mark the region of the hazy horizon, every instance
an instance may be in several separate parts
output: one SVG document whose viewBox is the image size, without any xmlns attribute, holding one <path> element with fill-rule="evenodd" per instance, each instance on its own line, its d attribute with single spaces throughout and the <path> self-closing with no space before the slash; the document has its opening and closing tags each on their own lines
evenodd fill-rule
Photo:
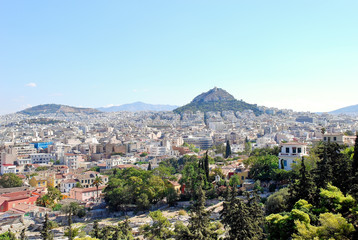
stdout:
<svg viewBox="0 0 358 240">
<path fill-rule="evenodd" d="M 92 1 L 63 1 L 59 2 L 37 1 L 1 1 L 0 6 L 0 64 L 1 102 L 0 115 L 17 112 L 31 106 L 52 103 L 81 107 L 100 107 L 126 104 L 139 101 L 145 103 L 183 106 L 188 103 L 196 96 L 216 86 L 225 89 L 237 99 L 256 105 L 299 111 L 326 112 L 358 104 L 355 91 L 358 87 L 357 75 L 358 71 L 358 34 L 356 30 L 358 2 L 354 1 L 254 1 L 249 2 L 227 1 L 150 1 L 146 2 Z"/>
</svg>

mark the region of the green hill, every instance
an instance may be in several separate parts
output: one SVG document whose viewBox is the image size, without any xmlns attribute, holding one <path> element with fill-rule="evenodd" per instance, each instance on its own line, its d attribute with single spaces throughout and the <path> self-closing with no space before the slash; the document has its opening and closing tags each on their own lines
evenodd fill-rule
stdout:
<svg viewBox="0 0 358 240">
<path fill-rule="evenodd" d="M 250 104 L 243 101 L 236 100 L 233 96 L 226 91 L 220 88 L 215 87 L 207 92 L 201 94 L 194 98 L 192 102 L 188 104 L 173 110 L 176 113 L 180 114 L 186 111 L 194 111 L 192 112 L 199 111 L 205 112 L 214 111 L 229 111 L 227 110 L 235 111 L 239 111 L 241 112 L 245 110 L 251 110 L 257 115 L 261 113 L 256 104 Z"/>
<path fill-rule="evenodd" d="M 48 114 L 55 113 L 87 113 L 85 114 L 99 113 L 100 111 L 90 108 L 80 108 L 63 105 L 53 104 L 43 104 L 45 105 L 40 105 L 29 108 L 26 109 L 19 112 L 20 113 L 28 115 Z"/>
</svg>

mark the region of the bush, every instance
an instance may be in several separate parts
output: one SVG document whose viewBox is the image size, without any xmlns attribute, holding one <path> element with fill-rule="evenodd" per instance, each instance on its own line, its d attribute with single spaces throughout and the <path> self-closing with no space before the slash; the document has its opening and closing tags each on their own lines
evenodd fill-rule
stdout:
<svg viewBox="0 0 358 240">
<path fill-rule="evenodd" d="M 275 192 L 277 186 L 275 185 L 277 184 L 270 184 L 269 188 L 269 192 Z"/>
<path fill-rule="evenodd" d="M 179 216 L 183 216 L 187 215 L 187 213 L 184 209 L 180 209 L 182 210 L 179 210 Z"/>
<path fill-rule="evenodd" d="M 49 221 L 49 228 L 52 229 L 60 227 L 59 226 L 57 222 L 53 221 Z"/>
<path fill-rule="evenodd" d="M 84 208 L 82 208 L 78 211 L 77 216 L 80 218 L 82 218 L 86 216 L 86 209 Z"/>
</svg>

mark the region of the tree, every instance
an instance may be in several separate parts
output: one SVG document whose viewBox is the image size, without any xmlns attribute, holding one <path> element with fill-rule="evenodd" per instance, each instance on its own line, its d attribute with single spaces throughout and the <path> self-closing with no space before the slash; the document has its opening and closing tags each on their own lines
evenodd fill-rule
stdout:
<svg viewBox="0 0 358 240">
<path fill-rule="evenodd" d="M 90 235 L 93 237 L 98 238 L 100 238 L 100 231 L 101 231 L 99 227 L 99 222 L 97 219 L 95 222 L 94 220 L 93 228 Z"/>
<path fill-rule="evenodd" d="M 53 233 L 51 231 L 50 223 L 48 218 L 48 214 L 46 212 L 44 223 L 43 221 L 43 225 L 40 234 L 41 232 L 41 236 L 43 240 L 52 240 L 53 238 Z"/>
<path fill-rule="evenodd" d="M 207 240 L 205 239 L 212 240 L 217 239 L 217 233 L 212 230 L 210 220 L 211 211 L 207 211 L 205 208 L 205 201 L 206 203 L 205 193 L 200 185 L 197 191 L 197 200 L 194 202 L 192 212 L 190 213 L 190 217 L 188 227 L 180 224 L 176 224 L 175 229 L 176 235 L 176 239 L 181 240 Z"/>
<path fill-rule="evenodd" d="M 288 205 L 289 195 L 288 188 L 283 188 L 268 197 L 266 202 L 265 205 L 265 211 L 267 215 L 275 213 L 279 213 L 288 210 Z"/>
<path fill-rule="evenodd" d="M 99 186 L 103 184 L 103 181 L 101 177 L 97 176 L 96 177 L 93 182 L 93 185 L 95 185 L 97 190 L 97 202 L 99 198 Z"/>
<path fill-rule="evenodd" d="M 232 192 L 227 194 L 226 200 L 223 204 L 223 209 L 221 212 L 222 222 L 228 231 L 228 236 L 224 239 L 231 240 L 240 240 L 259 239 L 263 239 L 263 232 L 262 228 L 263 224 L 263 215 L 261 207 L 257 203 L 258 199 L 256 194 L 252 197 L 248 196 L 247 203 L 246 205 L 242 199 L 236 197 L 236 189 L 232 187 Z"/>
<path fill-rule="evenodd" d="M 71 240 L 73 239 L 72 226 L 72 217 L 77 214 L 80 210 L 81 208 L 78 203 L 74 202 L 72 202 L 68 204 L 63 206 L 60 210 L 68 216 L 68 234 L 69 240 Z"/>
<path fill-rule="evenodd" d="M 167 218 L 163 216 L 162 212 L 160 210 L 156 210 L 158 211 L 150 212 L 149 216 L 151 217 L 152 221 L 152 225 L 148 224 L 142 225 L 144 226 L 140 229 L 143 231 L 144 235 L 145 238 L 151 240 L 156 240 L 167 239 L 171 237 L 174 233 L 170 229 L 171 224 Z"/>
<path fill-rule="evenodd" d="M 23 228 L 20 234 L 20 240 L 27 240 L 26 232 L 26 228 Z"/>
<path fill-rule="evenodd" d="M 355 141 L 353 156 L 352 164 L 352 168 L 351 179 L 352 187 L 350 192 L 357 201 L 358 199 L 358 133 L 357 133 Z"/>
<path fill-rule="evenodd" d="M 304 157 L 302 157 L 301 164 L 301 168 L 299 171 L 299 178 L 295 180 L 293 180 L 293 182 L 289 187 L 290 198 L 289 199 L 289 205 L 292 206 L 299 200 L 302 199 L 308 200 L 309 202 L 313 202 L 314 199 L 315 187 L 313 180 L 310 173 L 306 169 L 305 163 L 304 161 Z"/>
<path fill-rule="evenodd" d="M 46 194 L 41 197 L 37 199 L 37 204 L 44 207 L 54 207 L 56 202 L 62 198 L 62 195 L 60 191 L 56 188 L 52 187 L 48 187 L 47 192 L 47 194 Z"/>
<path fill-rule="evenodd" d="M 253 179 L 263 181 L 267 181 L 275 179 L 275 172 L 278 168 L 278 158 L 277 156 L 269 155 L 264 155 L 260 156 L 252 156 L 243 162 L 246 166 L 250 166 L 250 175 Z"/>
<path fill-rule="evenodd" d="M 204 161 L 204 165 L 203 167 L 205 172 L 206 180 L 209 181 L 209 170 L 210 172 L 209 167 L 209 161 L 208 156 L 208 152 L 207 150 Z"/>
<path fill-rule="evenodd" d="M 324 213 L 319 215 L 319 219 L 320 225 L 317 227 L 312 225 L 308 223 L 302 222 L 298 220 L 295 220 L 295 224 L 297 229 L 297 234 L 293 233 L 293 239 L 297 240 L 304 239 L 339 239 L 346 240 L 353 239 L 352 235 L 354 231 L 354 228 L 352 224 L 347 222 L 347 220 L 340 215 L 342 214 Z"/>
<path fill-rule="evenodd" d="M 228 139 L 226 145 L 225 158 L 228 158 L 231 154 L 231 147 L 229 141 Z"/>
<path fill-rule="evenodd" d="M 150 162 L 149 162 L 147 170 L 150 171 L 152 170 L 152 167 Z"/>
<path fill-rule="evenodd" d="M 12 233 L 10 229 L 8 231 L 2 234 L 0 234 L 0 240 L 16 240 L 16 237 L 14 233 Z"/>
<path fill-rule="evenodd" d="M 234 174 L 236 175 L 231 176 L 230 180 L 229 181 L 229 185 L 234 188 L 237 188 L 240 184 L 240 180 L 238 176 L 239 175 Z"/>
<path fill-rule="evenodd" d="M 19 178 L 16 174 L 12 173 L 6 173 L 2 175 L 0 179 L 0 185 L 4 188 L 21 187 L 23 183 L 22 182 L 21 178 Z"/>
</svg>

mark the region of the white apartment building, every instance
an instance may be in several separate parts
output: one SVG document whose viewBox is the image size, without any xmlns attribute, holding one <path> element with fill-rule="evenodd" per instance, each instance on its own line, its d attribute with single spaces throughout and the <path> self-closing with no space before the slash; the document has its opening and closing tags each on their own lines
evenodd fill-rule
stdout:
<svg viewBox="0 0 358 240">
<path fill-rule="evenodd" d="M 35 147 L 34 149 L 34 145 L 26 143 L 21 143 L 23 144 L 18 144 L 14 146 L 14 148 L 16 151 L 17 156 L 26 155 L 34 154 L 38 152 L 37 151 Z"/>
<path fill-rule="evenodd" d="M 79 156 L 75 154 L 71 153 L 65 153 L 64 156 L 64 164 L 70 169 L 78 169 L 79 167 Z"/>
<path fill-rule="evenodd" d="M 1 175 L 5 174 L 6 173 L 16 173 L 16 166 L 12 164 L 2 164 L 0 170 Z"/>
<path fill-rule="evenodd" d="M 123 164 L 123 159 L 121 158 L 110 158 L 112 159 L 107 159 L 105 160 L 106 164 L 106 169 L 111 169 L 116 166 L 119 165 Z"/>
<path fill-rule="evenodd" d="M 279 154 L 279 166 L 282 170 L 283 167 L 286 170 L 291 170 L 292 168 L 291 164 L 296 163 L 297 159 L 299 159 L 305 156 L 308 156 L 307 148 L 307 144 L 303 143 L 295 142 L 289 142 L 287 143 L 282 143 L 281 146 L 281 151 Z"/>
<path fill-rule="evenodd" d="M 38 153 L 34 154 L 30 154 L 31 162 L 34 164 L 48 164 L 52 161 L 56 161 L 56 157 L 55 154 L 47 153 Z"/>
</svg>

